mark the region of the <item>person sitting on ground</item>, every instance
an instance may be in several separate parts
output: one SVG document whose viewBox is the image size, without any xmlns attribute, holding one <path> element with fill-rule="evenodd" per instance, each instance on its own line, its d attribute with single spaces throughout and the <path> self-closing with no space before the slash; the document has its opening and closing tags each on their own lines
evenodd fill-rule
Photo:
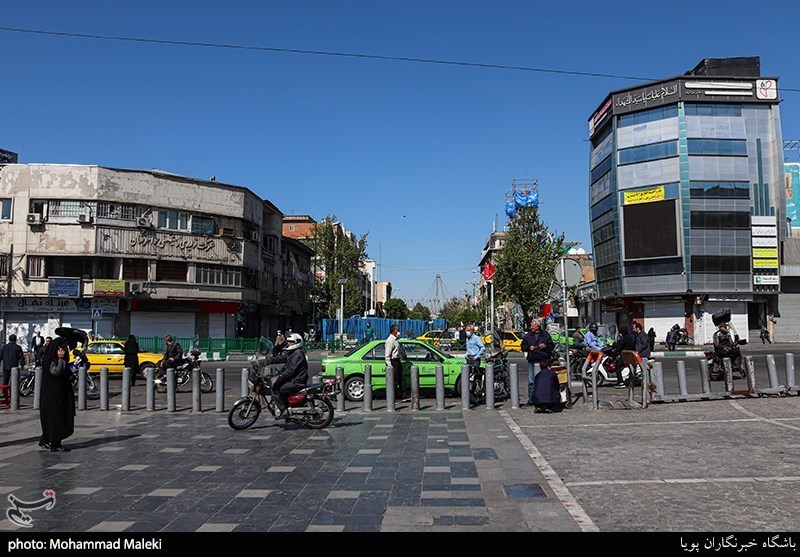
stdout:
<svg viewBox="0 0 800 557">
<path fill-rule="evenodd" d="M 540 372 L 536 374 L 534 379 L 535 385 L 533 396 L 534 413 L 547 413 L 560 412 L 562 408 L 559 382 L 557 374 L 548 367 L 544 367 Z"/>
</svg>

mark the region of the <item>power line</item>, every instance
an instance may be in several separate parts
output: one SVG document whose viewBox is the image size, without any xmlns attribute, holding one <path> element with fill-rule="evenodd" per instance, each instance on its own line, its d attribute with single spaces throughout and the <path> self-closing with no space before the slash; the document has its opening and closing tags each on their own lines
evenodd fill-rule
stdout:
<svg viewBox="0 0 800 557">
<path fill-rule="evenodd" d="M 109 35 L 78 33 L 9 27 L 0 27 L 1 31 L 74 38 L 143 43 L 165 45 L 257 51 L 352 58 L 432 64 L 478 68 L 483 69 L 494 69 L 592 77 L 598 77 L 639 81 L 655 81 L 655 78 L 602 73 L 498 64 L 481 63 L 449 60 L 343 52 L 285 48 L 224 43 L 154 39 Z M 788 88 L 781 88 L 782 91 L 800 92 L 800 89 Z"/>
</svg>

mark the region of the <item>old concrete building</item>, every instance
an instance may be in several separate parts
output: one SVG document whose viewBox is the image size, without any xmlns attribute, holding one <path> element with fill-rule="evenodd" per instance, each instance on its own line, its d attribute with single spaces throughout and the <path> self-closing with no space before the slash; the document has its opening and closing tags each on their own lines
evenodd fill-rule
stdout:
<svg viewBox="0 0 800 557">
<path fill-rule="evenodd" d="M 37 329 L 47 336 L 60 324 L 96 331 L 101 335 L 176 336 L 226 337 L 267 335 L 303 305 L 300 286 L 291 292 L 299 306 L 282 303 L 285 274 L 308 286 L 308 265 L 293 260 L 287 269 L 282 257 L 282 213 L 272 204 L 243 187 L 184 177 L 157 170 L 135 170 L 76 165 L 8 164 L 0 168 L 0 311 L 4 334 L 16 333 L 24 346 Z"/>
</svg>

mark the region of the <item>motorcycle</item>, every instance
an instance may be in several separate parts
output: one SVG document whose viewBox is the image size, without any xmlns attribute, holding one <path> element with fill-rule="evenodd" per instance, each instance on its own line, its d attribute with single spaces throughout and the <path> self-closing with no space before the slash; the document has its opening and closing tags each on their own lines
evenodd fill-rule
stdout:
<svg viewBox="0 0 800 557">
<path fill-rule="evenodd" d="M 91 365 L 83 351 L 76 349 L 73 352 L 74 359 L 70 362 L 69 367 L 71 374 L 71 382 L 74 394 L 77 396 L 78 392 L 78 386 L 79 368 L 82 366 L 86 368 L 86 394 L 88 399 L 93 400 L 100 398 L 100 391 L 98 383 L 88 371 Z M 28 372 L 20 377 L 20 395 L 24 397 L 30 396 L 34 392 L 35 386 L 35 368 L 29 368 Z"/>
<path fill-rule="evenodd" d="M 199 357 L 201 353 L 198 349 L 199 342 L 196 338 L 189 356 L 190 357 L 184 359 L 175 369 L 175 379 L 176 391 L 179 391 L 181 387 L 191 383 L 193 373 L 196 369 L 200 371 L 200 385 L 201 391 L 203 394 L 212 392 L 214 388 L 214 384 L 210 374 L 201 370 L 201 361 Z M 160 393 L 165 393 L 167 390 L 167 384 L 166 369 L 163 365 L 163 359 L 158 367 L 154 377 L 154 382 L 155 390 Z"/>
<path fill-rule="evenodd" d="M 494 393 L 496 400 L 504 400 L 509 398 L 511 393 L 509 369 L 507 358 L 508 354 L 508 350 L 501 350 L 485 358 L 486 366 L 491 365 L 493 371 Z M 486 393 L 486 378 L 485 367 L 469 366 L 469 395 L 471 404 L 478 404 L 485 401 Z"/>
<path fill-rule="evenodd" d="M 725 373 L 723 362 L 723 357 L 716 353 L 716 351 L 712 349 L 712 350 L 703 352 L 708 364 L 709 374 L 709 379 L 712 381 L 720 381 L 724 379 Z M 735 365 L 733 358 L 731 362 L 733 374 L 741 378 L 746 378 L 746 372 L 742 366 Z M 736 346 L 743 345 L 747 342 L 743 340 L 736 341 Z"/>
<path fill-rule="evenodd" d="M 619 355 L 610 347 L 605 347 L 602 352 L 600 364 L 597 368 L 598 372 L 596 382 L 598 387 L 602 386 L 605 382 L 617 382 L 616 368 Z M 622 370 L 622 376 L 623 382 L 627 382 L 630 375 L 630 370 L 629 366 L 624 366 Z M 591 377 L 594 367 L 594 362 L 586 369 L 587 383 L 591 385 Z M 580 366 L 577 370 L 577 375 L 580 379 Z M 636 375 L 639 380 L 640 378 L 638 372 Z M 584 364 L 581 361 L 581 366 Z"/>
<path fill-rule="evenodd" d="M 690 337 L 686 328 L 679 328 L 678 334 L 677 345 L 689 345 L 693 344 L 692 340 Z"/>
<path fill-rule="evenodd" d="M 272 342 L 261 336 L 256 354 L 251 359 L 251 368 L 248 374 L 248 395 L 236 400 L 228 414 L 228 425 L 235 430 L 243 430 L 253 426 L 264 407 L 275 417 L 279 412 L 275 403 L 272 388 L 274 377 L 266 363 L 272 347 Z M 286 412 L 286 420 L 302 424 L 311 429 L 321 429 L 326 427 L 332 422 L 334 415 L 334 407 L 331 399 L 342 394 L 338 378 L 324 381 L 320 384 L 313 384 L 289 396 Z"/>
</svg>

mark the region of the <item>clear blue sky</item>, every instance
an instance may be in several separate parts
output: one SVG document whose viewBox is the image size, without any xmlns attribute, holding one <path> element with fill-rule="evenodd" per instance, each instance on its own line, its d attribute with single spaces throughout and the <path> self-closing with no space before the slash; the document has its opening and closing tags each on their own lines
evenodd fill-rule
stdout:
<svg viewBox="0 0 800 557">
<path fill-rule="evenodd" d="M 285 214 L 336 215 L 352 232 L 368 234 L 368 255 L 382 263 L 381 278 L 393 282 L 396 295 L 412 303 L 427 296 L 439 272 L 450 295 L 466 288 L 496 218 L 504 226 L 504 195 L 514 179 L 539 179 L 542 217 L 551 228 L 590 249 L 587 203 L 587 119 L 609 91 L 641 83 L 630 80 L 391 61 L 54 37 L 1 31 L 2 69 L 0 147 L 20 152 L 20 162 L 92 164 L 130 168 L 152 168 L 244 186 L 275 203 Z M 489 0 L 273 1 L 64 1 L 6 0 L 0 7 L 0 26 L 77 33 L 420 58 L 658 78 L 682 74 L 703 58 L 760 55 L 763 75 L 780 77 L 780 87 L 800 89 L 800 2 L 781 1 L 553 2 Z M 800 92 L 782 92 L 783 138 L 800 138 Z"/>
</svg>

